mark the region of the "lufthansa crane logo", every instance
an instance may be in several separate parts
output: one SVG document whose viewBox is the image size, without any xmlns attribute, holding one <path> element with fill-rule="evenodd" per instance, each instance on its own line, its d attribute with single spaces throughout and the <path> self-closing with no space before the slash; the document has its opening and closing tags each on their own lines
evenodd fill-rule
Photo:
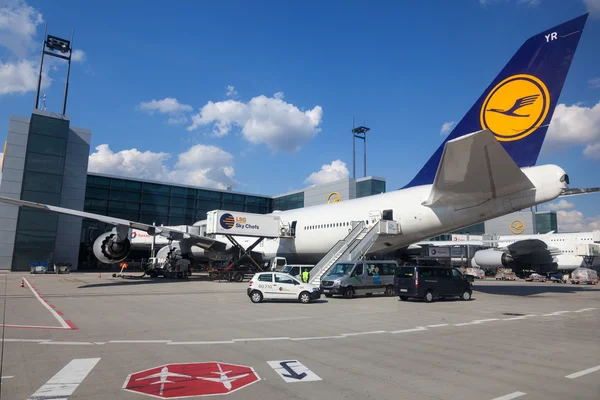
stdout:
<svg viewBox="0 0 600 400">
<path fill-rule="evenodd" d="M 234 226 L 235 222 L 234 216 L 228 213 L 226 213 L 221 216 L 220 221 L 220 225 L 225 229 L 230 229 Z"/>
<path fill-rule="evenodd" d="M 337 192 L 332 192 L 328 195 L 327 199 L 327 203 L 336 203 L 340 201 L 341 201 L 341 197 L 339 193 Z"/>
<path fill-rule="evenodd" d="M 529 135 L 542 125 L 549 111 L 550 105 L 550 97 L 547 87 L 540 79 L 528 74 L 518 74 L 505 79 L 495 86 L 489 93 L 483 103 L 480 114 L 480 120 L 482 128 L 491 130 L 498 141 L 512 141 L 521 139 Z"/>
<path fill-rule="evenodd" d="M 514 234 L 518 235 L 523 233 L 524 231 L 525 226 L 522 220 L 515 220 L 513 221 L 512 221 L 509 227 L 511 232 Z"/>
</svg>

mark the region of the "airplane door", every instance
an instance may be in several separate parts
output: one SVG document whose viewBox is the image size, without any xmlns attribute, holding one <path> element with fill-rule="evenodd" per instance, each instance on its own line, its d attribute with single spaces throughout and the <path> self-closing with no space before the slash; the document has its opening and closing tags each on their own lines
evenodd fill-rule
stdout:
<svg viewBox="0 0 600 400">
<path fill-rule="evenodd" d="M 290 231 L 290 235 L 293 237 L 297 236 L 296 235 L 296 231 L 297 221 L 293 221 L 291 225 Z"/>
<path fill-rule="evenodd" d="M 393 210 L 391 209 L 387 209 L 389 210 L 383 210 L 382 215 L 382 219 L 388 221 L 393 221 Z"/>
</svg>

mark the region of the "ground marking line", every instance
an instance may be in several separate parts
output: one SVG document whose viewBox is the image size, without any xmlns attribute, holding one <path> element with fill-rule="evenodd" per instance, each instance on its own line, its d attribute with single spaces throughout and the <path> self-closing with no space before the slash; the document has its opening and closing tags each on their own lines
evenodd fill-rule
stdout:
<svg viewBox="0 0 600 400">
<path fill-rule="evenodd" d="M 120 343 L 127 344 L 146 343 L 168 343 L 172 341 L 170 340 L 110 340 L 109 343 Z"/>
<path fill-rule="evenodd" d="M 461 326 L 474 325 L 478 323 L 474 321 L 473 321 L 472 322 L 462 323 L 453 324 L 453 326 Z"/>
<path fill-rule="evenodd" d="M 357 336 L 361 335 L 380 334 L 388 332 L 383 330 L 382 330 L 380 331 L 361 332 L 349 333 L 343 333 L 340 335 L 345 336 Z"/>
<path fill-rule="evenodd" d="M 250 338 L 236 339 L 232 339 L 233 342 L 237 342 L 254 341 L 269 341 L 286 340 L 290 340 L 290 338 L 288 337 L 268 337 L 264 338 Z"/>
<path fill-rule="evenodd" d="M 423 326 L 419 326 L 419 327 L 411 329 L 400 330 L 388 332 L 392 334 L 405 333 L 420 331 L 424 331 L 428 329 L 427 328 Z"/>
<path fill-rule="evenodd" d="M 341 339 L 345 337 L 343 336 L 321 336 L 319 337 L 307 337 L 291 338 L 292 341 L 313 340 L 330 339 Z"/>
<path fill-rule="evenodd" d="M 524 316 L 516 316 L 518 317 L 514 317 L 502 319 L 505 321 L 518 320 L 523 320 L 527 318 Z"/>
<path fill-rule="evenodd" d="M 15 377 L 13 376 L 3 376 L 0 378 L 5 379 L 9 379 Z"/>
<path fill-rule="evenodd" d="M 94 345 L 94 343 L 90 342 L 82 342 L 66 341 L 60 342 L 48 341 L 44 341 L 39 343 L 40 344 L 61 345 Z"/>
<path fill-rule="evenodd" d="M 526 394 L 527 393 L 519 392 L 514 392 L 503 396 L 492 399 L 493 400 L 507 400 L 516 399 L 514 398 L 520 397 Z"/>
<path fill-rule="evenodd" d="M 213 344 L 232 344 L 235 342 L 231 341 L 190 341 L 188 342 L 169 342 L 165 344 L 170 345 L 194 345 Z"/>
<path fill-rule="evenodd" d="M 75 359 L 71 361 L 41 387 L 32 395 L 27 400 L 39 400 L 43 399 L 54 400 L 67 400 L 96 365 L 101 358 L 89 358 L 87 359 Z"/>
<path fill-rule="evenodd" d="M 449 326 L 449 324 L 438 324 L 434 325 L 426 325 L 427 328 L 433 328 Z"/>
<path fill-rule="evenodd" d="M 600 365 L 595 367 L 594 367 L 581 371 L 565 376 L 565 378 L 572 379 L 574 379 L 600 370 Z"/>
<path fill-rule="evenodd" d="M 67 329 L 71 329 L 71 328 L 66 322 L 53 308 L 49 306 L 47 302 L 42 299 L 39 294 L 33 287 L 29 281 L 25 278 L 23 278 L 24 281 L 27 285 L 34 295 L 45 308 L 51 312 L 51 313 L 57 320 L 63 328 Z"/>
<path fill-rule="evenodd" d="M 585 309 L 581 309 L 573 312 L 581 313 L 579 312 L 591 311 L 597 309 L 595 308 L 583 308 Z"/>
</svg>

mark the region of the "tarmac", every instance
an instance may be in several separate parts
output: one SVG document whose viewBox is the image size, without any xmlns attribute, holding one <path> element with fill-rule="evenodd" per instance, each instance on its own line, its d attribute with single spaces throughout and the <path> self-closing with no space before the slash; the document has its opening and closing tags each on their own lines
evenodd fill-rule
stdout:
<svg viewBox="0 0 600 400">
<path fill-rule="evenodd" d="M 103 274 L 35 275 L 13 273 L 0 276 L 3 321 L 2 380 L 0 399 L 119 399 L 184 398 L 219 395 L 234 399 L 504 399 L 600 399 L 600 285 L 592 286 L 531 282 L 475 281 L 472 301 L 448 300 L 428 304 L 418 301 L 401 302 L 397 297 L 324 298 L 308 305 L 291 302 L 251 303 L 246 293 L 247 283 L 213 282 L 198 280 L 122 279 Z"/>
</svg>

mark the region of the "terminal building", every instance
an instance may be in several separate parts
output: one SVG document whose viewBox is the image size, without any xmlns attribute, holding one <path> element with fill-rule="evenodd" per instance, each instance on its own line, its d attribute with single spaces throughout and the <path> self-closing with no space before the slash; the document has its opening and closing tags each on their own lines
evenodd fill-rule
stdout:
<svg viewBox="0 0 600 400">
<path fill-rule="evenodd" d="M 385 178 L 371 176 L 358 179 L 348 178 L 274 196 L 269 196 L 113 176 L 87 172 L 91 135 L 89 130 L 71 126 L 67 116 L 34 109 L 30 119 L 11 115 L 3 158 L 0 196 L 10 197 L 69 208 L 151 224 L 170 226 L 189 225 L 205 219 L 207 211 L 219 209 L 262 214 L 348 200 L 387 192 Z M 98 264 L 91 250 L 94 240 L 112 227 L 100 222 L 47 212 L 20 208 L 10 205 L 0 205 L 0 270 L 29 270 L 30 262 L 50 261 L 71 263 L 74 269 L 96 268 Z M 555 212 L 522 211 L 471 226 L 451 233 L 479 235 L 485 234 L 514 235 L 558 231 Z M 147 258 L 148 252 L 131 253 L 132 258 Z M 450 233 L 432 239 L 449 240 Z"/>
</svg>

